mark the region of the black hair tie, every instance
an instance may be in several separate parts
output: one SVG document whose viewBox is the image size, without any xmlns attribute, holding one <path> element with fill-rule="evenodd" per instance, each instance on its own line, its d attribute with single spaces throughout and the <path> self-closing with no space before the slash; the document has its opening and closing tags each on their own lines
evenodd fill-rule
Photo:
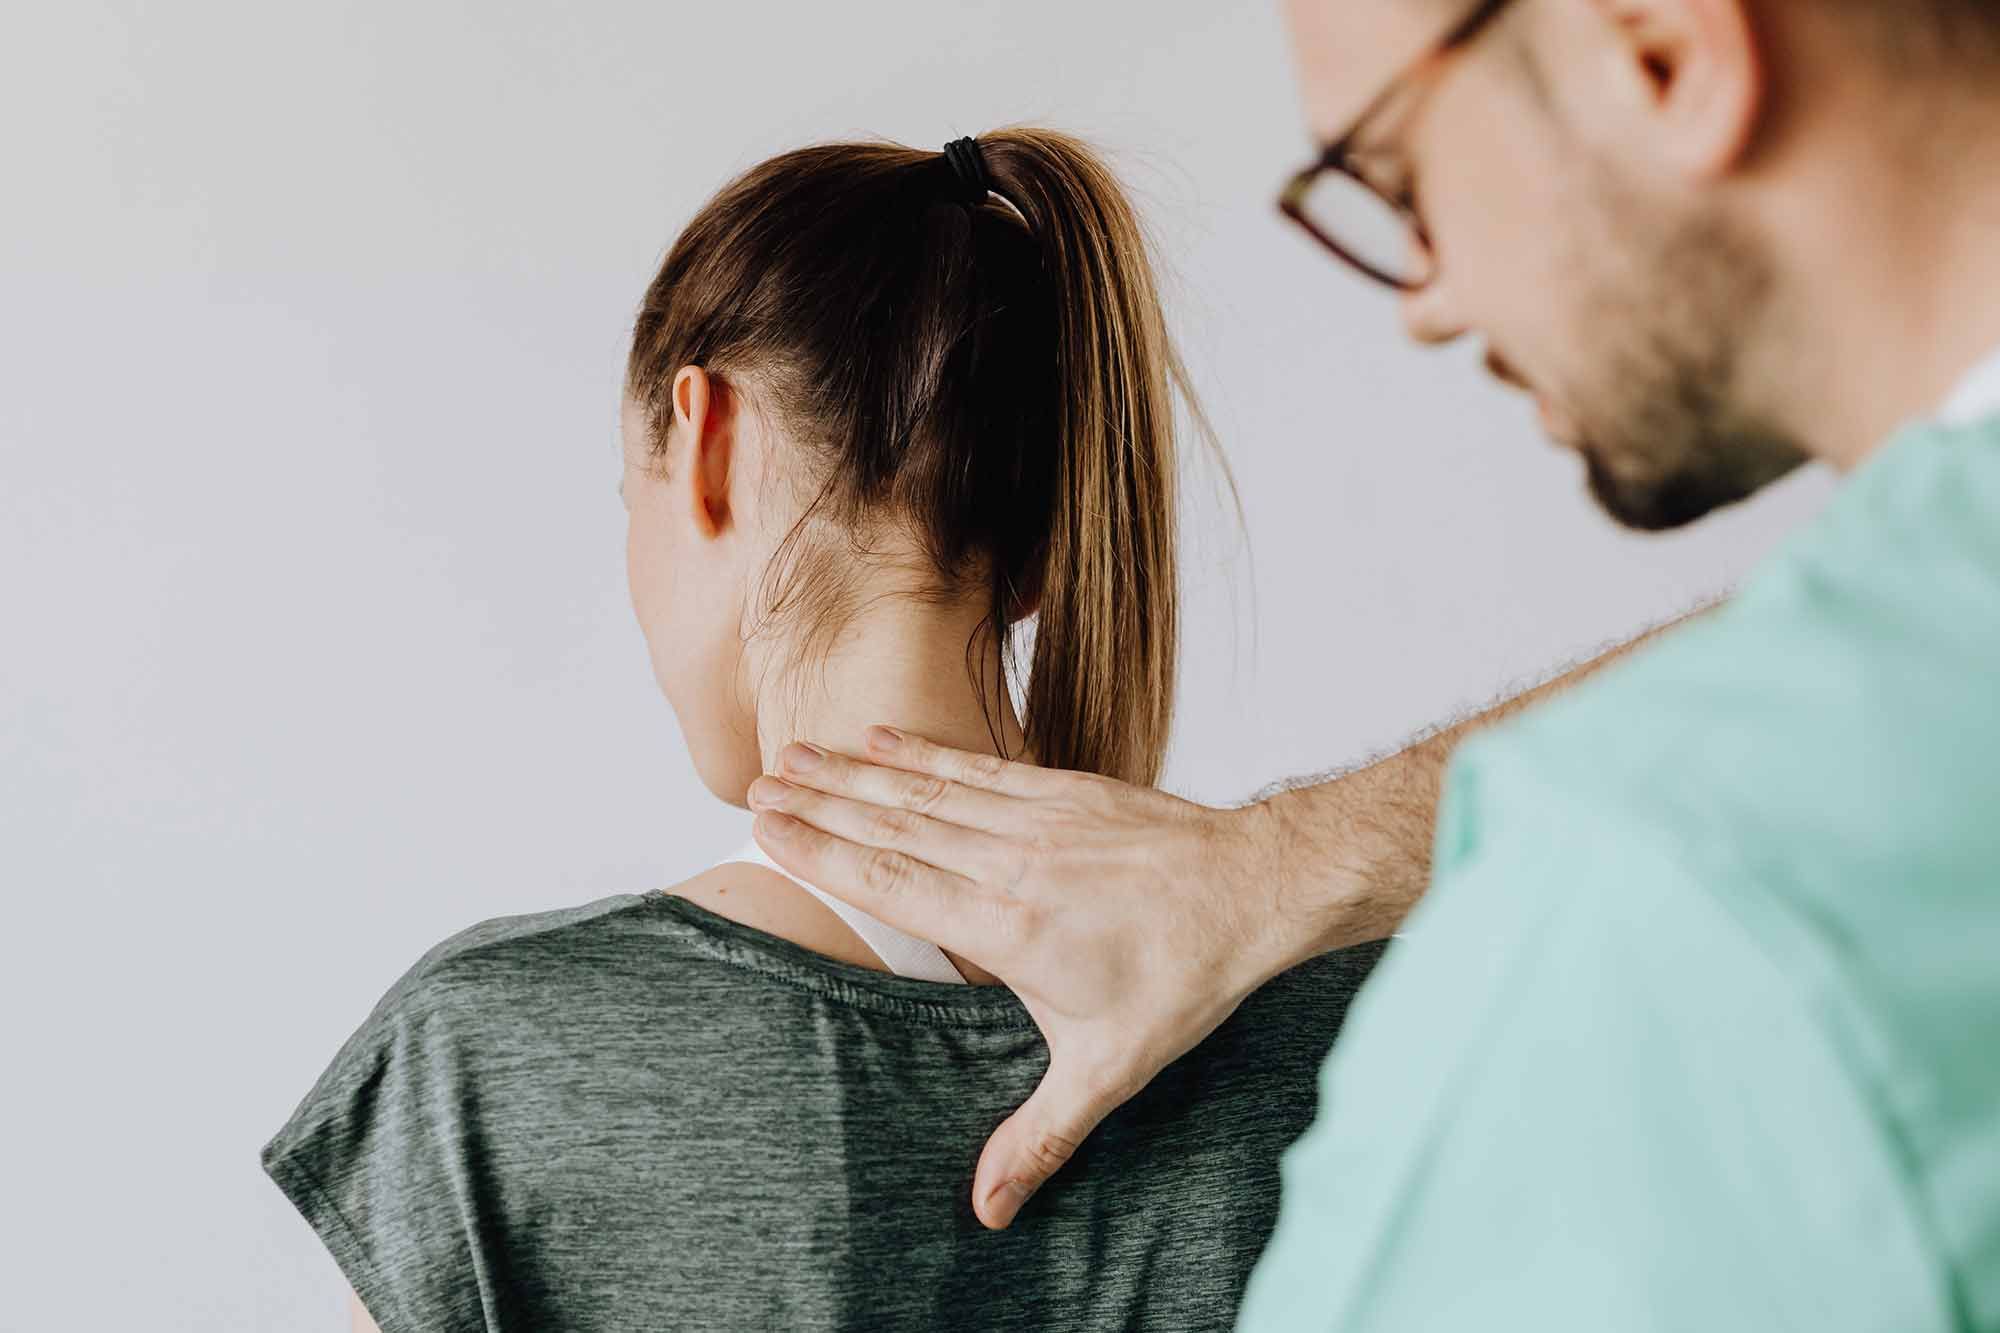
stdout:
<svg viewBox="0 0 2000 1333">
<path fill-rule="evenodd" d="M 984 202 L 992 187 L 978 142 L 973 137 L 962 137 L 946 144 L 942 151 L 945 160 L 950 167 L 958 189 L 954 197 L 955 201 L 969 208 L 976 207 Z"/>
</svg>

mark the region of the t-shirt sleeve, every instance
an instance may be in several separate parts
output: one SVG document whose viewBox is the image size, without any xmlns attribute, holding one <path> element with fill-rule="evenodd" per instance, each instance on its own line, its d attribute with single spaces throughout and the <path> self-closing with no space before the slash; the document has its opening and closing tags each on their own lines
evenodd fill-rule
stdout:
<svg viewBox="0 0 2000 1333">
<path fill-rule="evenodd" d="M 1635 826 L 1610 830 L 1567 812 L 1561 824 L 1524 819 L 1500 833 L 1446 829 L 1437 884 L 1362 995 L 1322 1074 L 1319 1120 L 1285 1155 L 1280 1224 L 1251 1281 L 1239 1331 L 1578 1328 L 1636 1330 L 1947 1328 L 1942 1284 L 1892 1141 L 1799 973 L 1772 956 L 1773 937 L 1745 925 L 1755 885 L 1717 883 L 1729 870 L 1694 866 Z"/>
<path fill-rule="evenodd" d="M 442 1333 L 486 1328 L 477 1274 L 476 1201 L 468 1198 L 463 1100 L 465 1051 L 454 1035 L 451 1006 L 428 977 L 428 955 L 394 984 L 344 1044 L 290 1117 L 260 1150 L 261 1166 L 317 1233 L 384 1333 Z"/>
</svg>

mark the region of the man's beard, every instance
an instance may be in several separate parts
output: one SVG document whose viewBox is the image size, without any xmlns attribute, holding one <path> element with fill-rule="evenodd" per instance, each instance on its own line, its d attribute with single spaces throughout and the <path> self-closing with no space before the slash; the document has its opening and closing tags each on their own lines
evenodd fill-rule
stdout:
<svg viewBox="0 0 2000 1333">
<path fill-rule="evenodd" d="M 1806 459 L 1806 455 L 1774 435 L 1724 434 L 1711 427 L 1693 442 L 1699 447 L 1682 454 L 1670 467 L 1637 474 L 1615 472 L 1601 455 L 1607 447 L 1588 440 L 1578 446 L 1584 458 L 1588 487 L 1597 503 L 1620 524 L 1646 531 L 1668 530 L 1689 524 L 1716 509 L 1741 500 L 1786 475 Z"/>
<path fill-rule="evenodd" d="M 1633 528 L 1659 531 L 1687 524 L 1784 476 L 1808 457 L 1796 442 L 1743 409 L 1739 370 L 1771 288 L 1773 265 L 1755 241 L 1716 217 L 1662 221 L 1659 207 L 1609 183 L 1609 172 L 1599 171 L 1601 214 L 1585 331 L 1595 347 L 1594 391 L 1574 394 L 1578 442 L 1593 497 L 1614 519 Z M 1626 256 L 1607 267 L 1604 254 Z"/>
</svg>

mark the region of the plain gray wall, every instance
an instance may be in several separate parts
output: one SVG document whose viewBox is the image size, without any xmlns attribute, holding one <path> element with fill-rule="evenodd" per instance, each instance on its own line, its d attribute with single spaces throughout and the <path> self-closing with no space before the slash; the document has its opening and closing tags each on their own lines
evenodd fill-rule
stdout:
<svg viewBox="0 0 2000 1333">
<path fill-rule="evenodd" d="M 1825 497 L 1826 478 L 1804 475 L 1755 504 L 1668 539 L 1620 534 L 1587 503 L 1575 461 L 1539 440 L 1527 405 L 1481 379 L 1474 349 L 1425 354 L 1400 342 L 1392 304 L 1341 272 L 1275 216 L 1273 190 L 1307 150 L 1278 17 L 1268 4 L 872 4 L 64 3 L 17 16 L 0 56 L 8 206 L 0 214 L 0 753 L 7 1149 L 0 1322 L 13 1329 L 342 1328 L 345 1283 L 255 1156 L 385 987 L 429 945 L 472 921 L 670 883 L 730 848 L 748 822 L 699 790 L 625 604 L 614 426 L 619 363 L 635 302 L 677 227 L 729 174 L 808 139 L 881 134 L 924 146 L 1018 120 L 1081 131 L 1114 156 L 1161 240 L 1175 324 L 1241 481 L 1252 536 L 1246 557 L 1208 470 L 1193 473 L 1189 647 L 1171 788 L 1228 801 L 1280 776 L 1352 761 L 1726 586 Z"/>
</svg>

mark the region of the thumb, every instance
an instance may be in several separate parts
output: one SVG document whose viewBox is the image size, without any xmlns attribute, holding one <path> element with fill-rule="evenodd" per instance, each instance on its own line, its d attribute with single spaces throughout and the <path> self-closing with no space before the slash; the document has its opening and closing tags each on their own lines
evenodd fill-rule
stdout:
<svg viewBox="0 0 2000 1333">
<path fill-rule="evenodd" d="M 995 1130 L 984 1148 L 975 1175 L 973 1194 L 975 1212 L 989 1229 L 1005 1229 L 1031 1195 L 1068 1162 L 1082 1142 L 1125 1097 L 1090 1093 L 1092 1082 L 1104 1085 L 1063 1060 L 1054 1059 L 1032 1096 Z"/>
</svg>

